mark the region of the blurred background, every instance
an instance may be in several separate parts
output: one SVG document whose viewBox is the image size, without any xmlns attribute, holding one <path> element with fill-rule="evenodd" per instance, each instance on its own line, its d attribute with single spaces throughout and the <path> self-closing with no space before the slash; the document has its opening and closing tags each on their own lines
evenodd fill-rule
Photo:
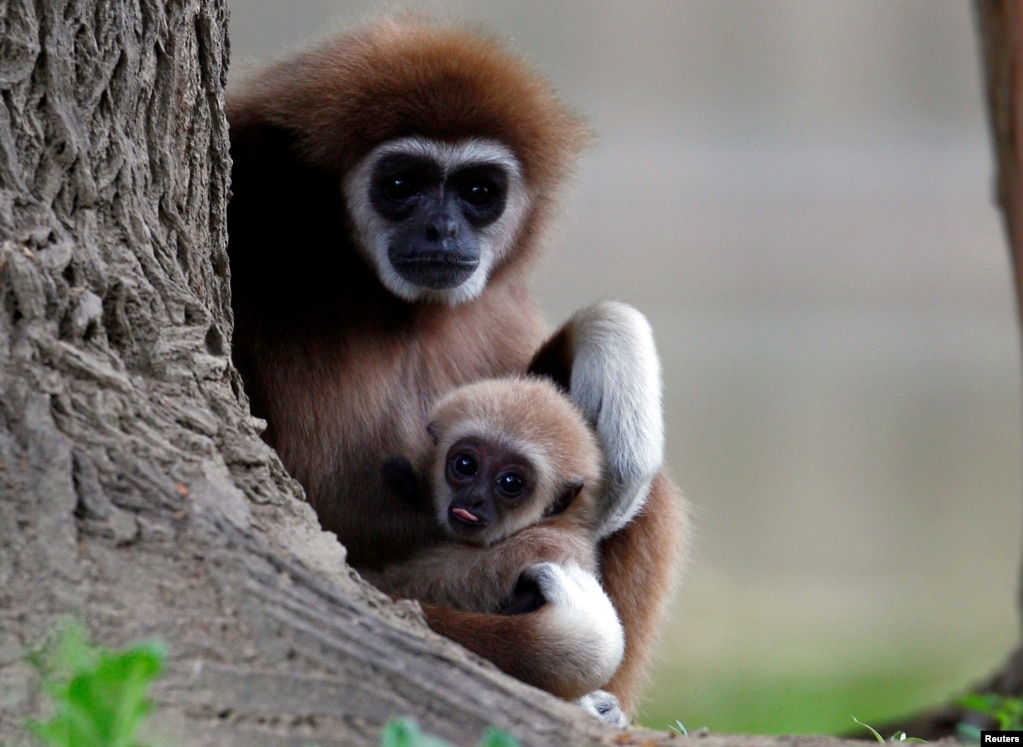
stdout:
<svg viewBox="0 0 1023 747">
<path fill-rule="evenodd" d="M 963 0 L 774 0 L 520 1 L 455 0 L 401 5 L 345 0 L 233 0 L 231 26 L 232 62 L 269 59 L 312 37 L 382 10 L 417 6 L 445 18 L 483 21 L 536 63 L 592 122 L 601 139 L 581 165 L 562 231 L 536 276 L 535 288 L 553 326 L 581 305 L 606 297 L 630 301 L 652 319 L 665 365 L 670 470 L 691 501 L 699 539 L 641 720 L 661 730 L 678 719 L 692 730 L 780 733 L 856 731 L 853 717 L 875 724 L 949 697 L 996 667 L 1018 637 L 1014 601 L 1020 552 L 1021 452 L 1019 343 L 1006 244 L 992 200 L 992 165 L 973 17 Z"/>
</svg>

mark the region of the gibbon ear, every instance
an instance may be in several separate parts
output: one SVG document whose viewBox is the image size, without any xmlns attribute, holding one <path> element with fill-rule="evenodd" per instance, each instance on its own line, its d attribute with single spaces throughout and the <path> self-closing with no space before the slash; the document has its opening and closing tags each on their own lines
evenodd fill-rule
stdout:
<svg viewBox="0 0 1023 747">
<path fill-rule="evenodd" d="M 439 445 L 439 430 L 436 422 L 431 421 L 426 427 L 427 433 L 431 436 L 434 446 Z"/>
<path fill-rule="evenodd" d="M 560 514 L 567 510 L 581 492 L 586 482 L 581 478 L 566 485 L 558 497 L 546 510 L 544 516 L 552 516 Z"/>
</svg>

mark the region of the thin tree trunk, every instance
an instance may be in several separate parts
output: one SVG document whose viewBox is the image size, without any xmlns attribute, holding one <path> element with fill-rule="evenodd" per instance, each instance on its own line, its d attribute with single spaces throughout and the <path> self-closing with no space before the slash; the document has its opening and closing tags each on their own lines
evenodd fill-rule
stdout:
<svg viewBox="0 0 1023 747">
<path fill-rule="evenodd" d="M 1023 87 L 1023 5 L 1017 0 L 977 0 L 976 7 L 988 106 L 988 114 L 997 167 L 996 188 L 997 202 L 1003 213 L 1016 279 L 1017 298 L 1023 298 Z"/>
<path fill-rule="evenodd" d="M 1023 4 L 1018 0 L 977 0 L 976 9 L 987 96 L 989 121 L 996 162 L 996 198 L 1003 216 L 1014 273 L 1017 303 L 1017 314 L 1023 330 Z M 1002 670 L 985 687 L 1000 694 L 1018 696 L 1023 694 L 1023 647 L 1010 655 Z M 1017 604 L 1023 621 L 1023 573 L 1021 573 L 1017 595 Z"/>
<path fill-rule="evenodd" d="M 996 165 L 995 196 L 1004 221 L 1012 263 L 1017 304 L 1017 314 L 1023 331 L 1023 3 L 1019 0 L 975 0 L 975 10 L 987 103 L 987 111 Z M 897 725 L 913 735 L 928 739 L 955 735 L 957 724 L 964 721 L 985 728 L 997 728 L 993 721 L 979 714 L 968 712 L 954 702 L 902 720 Z M 994 674 L 969 688 L 971 692 L 1023 697 L 1023 642 L 1021 642 Z M 1021 573 L 1017 595 L 1017 606 L 1023 621 L 1023 573 Z"/>
</svg>

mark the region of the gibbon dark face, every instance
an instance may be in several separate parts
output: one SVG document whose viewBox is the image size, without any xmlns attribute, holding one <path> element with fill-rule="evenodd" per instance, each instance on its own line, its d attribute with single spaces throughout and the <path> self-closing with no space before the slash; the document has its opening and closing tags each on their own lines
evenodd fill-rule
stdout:
<svg viewBox="0 0 1023 747">
<path fill-rule="evenodd" d="M 485 287 L 492 269 L 504 259 L 517 241 L 528 203 L 519 163 L 509 149 L 495 141 L 469 140 L 447 144 L 418 136 L 390 141 L 376 148 L 354 171 L 344 184 L 350 215 L 358 233 L 360 250 L 375 266 L 382 282 L 391 292 L 408 301 L 442 301 L 454 304 L 475 298 Z"/>
<path fill-rule="evenodd" d="M 479 267 L 481 248 L 477 230 L 491 224 L 502 215 L 506 203 L 507 175 L 497 164 L 467 164 L 446 175 L 439 163 L 408 154 L 395 153 L 380 160 L 376 165 L 371 182 L 370 201 L 378 213 L 394 226 L 387 257 L 397 272 L 411 283 L 435 290 L 445 290 L 462 284 Z"/>
<path fill-rule="evenodd" d="M 448 451 L 445 463 L 445 480 L 450 491 L 450 500 L 446 508 L 447 526 L 456 537 L 466 542 L 490 544 L 513 533 L 521 521 L 516 521 L 518 509 L 528 502 L 535 490 L 537 479 L 529 461 L 504 445 L 481 439 L 467 438 L 454 443 Z M 520 517 L 527 522 L 533 517 Z"/>
<path fill-rule="evenodd" d="M 537 378 L 511 377 L 485 380 L 455 389 L 436 403 L 427 429 L 435 448 L 426 458 L 424 472 L 428 475 L 437 522 L 457 541 L 484 547 L 495 544 L 531 526 L 573 510 L 562 525 L 575 527 L 581 534 L 594 534 L 595 501 L 600 489 L 601 459 L 598 445 L 581 413 L 551 381 Z M 576 502 L 586 486 L 585 498 Z"/>
</svg>

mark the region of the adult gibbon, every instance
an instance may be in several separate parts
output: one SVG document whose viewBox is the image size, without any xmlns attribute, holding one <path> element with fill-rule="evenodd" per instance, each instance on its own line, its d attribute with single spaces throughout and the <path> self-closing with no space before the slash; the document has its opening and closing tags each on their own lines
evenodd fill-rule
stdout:
<svg viewBox="0 0 1023 747">
<path fill-rule="evenodd" d="M 431 512 L 401 499 L 381 473 L 385 455 L 407 454 L 415 463 L 424 448 L 421 435 L 432 404 L 448 391 L 479 379 L 531 372 L 550 376 L 562 386 L 592 424 L 604 453 L 605 479 L 598 506 L 601 582 L 625 626 L 625 658 L 608 686 L 629 714 L 634 708 L 687 539 L 680 496 L 662 473 L 663 441 L 659 367 L 649 327 L 641 314 L 622 304 L 606 303 L 583 309 L 549 339 L 527 284 L 531 264 L 558 209 L 557 194 L 588 138 L 587 128 L 540 76 L 488 34 L 406 18 L 390 18 L 332 38 L 252 73 L 228 95 L 233 195 L 228 209 L 235 357 L 254 413 L 269 422 L 265 437 L 303 486 L 324 527 L 338 535 L 354 567 L 371 572 L 444 541 Z M 560 632 L 540 612 L 506 616 L 425 605 L 430 625 L 520 677 L 524 663 L 546 661 Z M 546 599 L 548 606 L 585 607 L 587 594 L 568 587 Z M 560 651 L 568 671 L 574 652 Z"/>
</svg>

